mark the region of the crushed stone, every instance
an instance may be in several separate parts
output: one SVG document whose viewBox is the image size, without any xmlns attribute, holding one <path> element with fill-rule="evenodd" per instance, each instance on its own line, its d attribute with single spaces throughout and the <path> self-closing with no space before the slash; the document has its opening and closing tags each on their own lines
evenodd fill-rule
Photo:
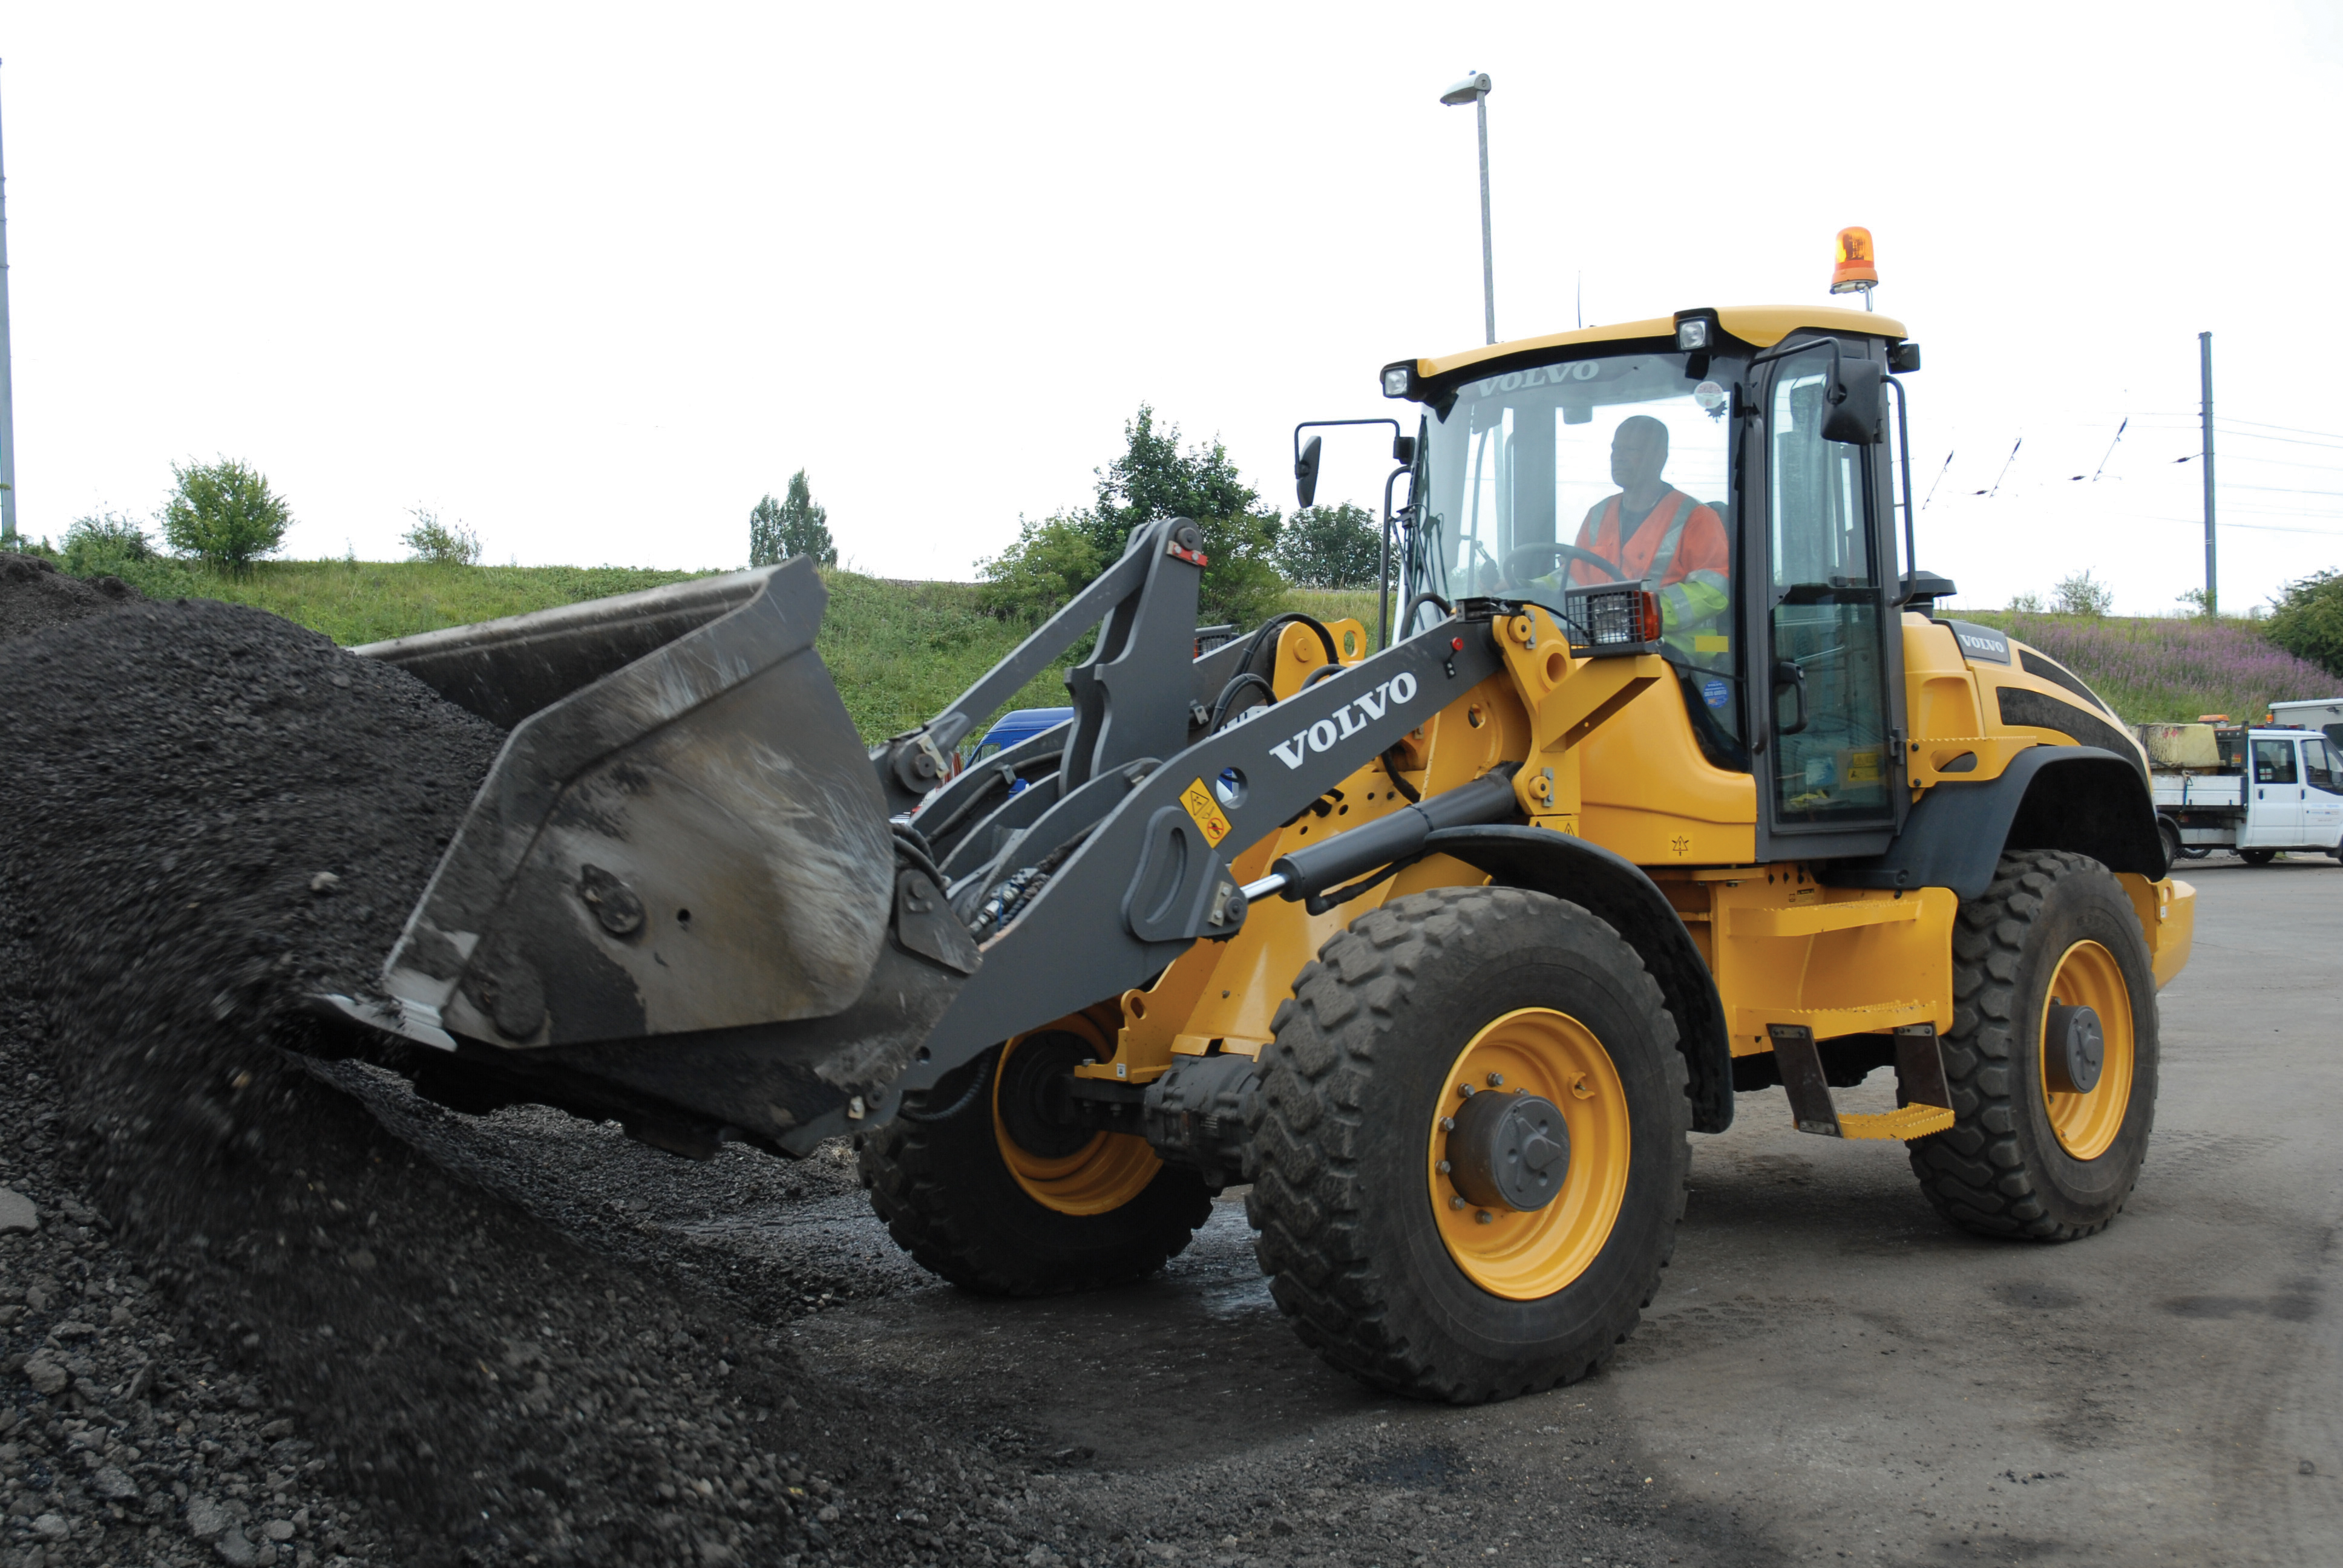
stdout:
<svg viewBox="0 0 2343 1568">
<path fill-rule="evenodd" d="M 11 638 L 65 624 L 96 613 L 144 599 L 136 588 L 117 577 L 105 576 L 85 580 L 59 570 L 55 563 L 44 558 L 14 552 L 0 552 L 0 638 Z"/>
<path fill-rule="evenodd" d="M 25 1131 L 0 1153 L 0 1178 L 39 1205 L 40 1231 L 0 1237 L 5 1375 L 0 1378 L 0 1551 L 10 1564 L 248 1559 L 256 1563 L 854 1562 L 915 1555 L 908 1526 L 868 1493 L 891 1489 L 904 1422 L 813 1378 L 740 1299 L 656 1259 L 614 1257 L 433 1162 L 377 1114 L 437 1115 L 378 1070 L 315 1060 L 333 1045 L 304 998 L 369 984 L 503 737 L 405 675 L 261 611 L 204 601 L 144 602 L 0 643 L 0 724 L 13 763 L 0 867 L 0 1118 Z"/>
</svg>

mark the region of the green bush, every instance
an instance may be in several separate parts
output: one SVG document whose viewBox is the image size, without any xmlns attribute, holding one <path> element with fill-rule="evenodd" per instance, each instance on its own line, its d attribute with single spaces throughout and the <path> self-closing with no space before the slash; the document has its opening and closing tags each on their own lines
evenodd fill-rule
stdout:
<svg viewBox="0 0 2343 1568">
<path fill-rule="evenodd" d="M 1040 623 L 1097 577 L 1106 563 L 1080 520 L 1061 512 L 1041 521 L 1020 518 L 1020 538 L 999 556 L 978 563 L 984 580 L 978 590 L 978 603 L 983 610 L 997 617 Z"/>
<path fill-rule="evenodd" d="M 1198 518 L 1209 563 L 1200 584 L 1198 624 L 1232 624 L 1245 628 L 1255 625 L 1275 612 L 1290 587 L 1274 562 L 1280 526 L 1276 515 L 1242 511 L 1234 516 Z"/>
<path fill-rule="evenodd" d="M 125 568 L 153 559 L 156 551 L 141 524 L 116 513 L 78 518 L 67 528 L 58 558 L 64 569 L 78 578 L 121 574 Z"/>
<path fill-rule="evenodd" d="M 1258 494 L 1244 483 L 1220 441 L 1182 450 L 1177 427 L 1157 427 L 1152 408 L 1143 404 L 1125 429 L 1126 450 L 1097 473 L 1096 502 L 1091 508 L 1055 514 L 1041 523 L 1021 519 L 1020 538 L 999 556 L 979 563 L 985 584 L 979 601 L 994 614 L 1039 619 L 1059 608 L 1121 556 L 1133 529 L 1159 518 L 1184 517 L 1199 523 L 1208 560 L 1200 587 L 1199 622 L 1251 625 L 1274 612 L 1288 588 L 1275 559 L 1282 522 L 1275 512 L 1257 511 Z"/>
<path fill-rule="evenodd" d="M 401 538 L 414 561 L 443 565 L 474 566 L 479 563 L 483 548 L 475 532 L 459 523 L 445 524 L 435 511 L 417 507 L 409 513 L 416 520 Z"/>
<path fill-rule="evenodd" d="M 2055 587 L 2054 611 L 2059 614 L 2089 617 L 2104 616 L 2112 609 L 2113 594 L 2108 586 L 2095 579 L 2089 570 L 2061 579 Z"/>
<path fill-rule="evenodd" d="M 1277 565 L 1295 587 L 1337 589 L 1373 587 L 1381 567 L 1382 525 L 1373 511 L 1346 501 L 1333 507 L 1321 506 L 1300 509 L 1285 524 L 1276 538 Z"/>
<path fill-rule="evenodd" d="M 264 475 L 246 464 L 223 457 L 209 465 L 174 466 L 176 488 L 162 515 L 165 541 L 176 552 L 197 558 L 212 568 L 241 576 L 256 559 L 278 549 L 292 520 L 287 503 L 272 492 Z"/>
<path fill-rule="evenodd" d="M 2261 628 L 2268 638 L 2286 651 L 2324 668 L 2328 674 L 2343 678 L 2343 571 L 2323 570 L 2288 585 Z"/>
</svg>

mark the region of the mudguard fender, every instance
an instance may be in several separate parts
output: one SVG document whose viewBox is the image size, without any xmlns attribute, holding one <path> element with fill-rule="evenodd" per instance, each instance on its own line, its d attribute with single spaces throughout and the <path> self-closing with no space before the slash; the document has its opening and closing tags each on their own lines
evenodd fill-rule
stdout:
<svg viewBox="0 0 2343 1568">
<path fill-rule="evenodd" d="M 1442 829 L 1430 834 L 1423 848 L 1465 861 L 1488 874 L 1497 883 L 1539 890 L 1577 904 L 1611 924 L 1641 955 L 1677 1026 L 1679 1048 L 1686 1060 L 1693 1128 L 1703 1132 L 1722 1132 L 1731 1125 L 1734 1104 L 1730 1051 L 1725 1016 L 1711 972 L 1681 920 L 1660 889 L 1641 868 L 1607 849 L 1547 829 L 1493 824 Z"/>
<path fill-rule="evenodd" d="M 2150 798 L 2137 761 L 2097 747 L 2043 745 L 2019 752 L 1998 777 L 1973 783 L 1945 781 L 1931 786 L 1911 809 L 1903 831 L 1884 855 L 1825 865 L 1820 879 L 1832 886 L 1889 890 L 1943 886 L 1967 901 L 1985 893 L 2004 849 L 2050 849 L 2087 854 L 2114 870 L 2161 879 L 2168 869 Z"/>
</svg>

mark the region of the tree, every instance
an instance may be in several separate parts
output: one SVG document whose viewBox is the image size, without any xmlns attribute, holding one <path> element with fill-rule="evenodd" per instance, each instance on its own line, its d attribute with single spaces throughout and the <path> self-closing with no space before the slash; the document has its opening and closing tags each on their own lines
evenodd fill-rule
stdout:
<svg viewBox="0 0 2343 1568">
<path fill-rule="evenodd" d="M 797 555 L 809 556 L 820 566 L 836 566 L 839 553 L 827 524 L 827 510 L 811 498 L 806 470 L 801 468 L 790 478 L 785 499 L 778 501 L 768 492 L 750 512 L 750 566 L 771 566 Z"/>
<path fill-rule="evenodd" d="M 1284 575 L 1297 586 L 1322 588 L 1347 588 L 1374 586 L 1381 568 L 1382 530 L 1379 518 L 1366 508 L 1346 502 L 1332 507 L 1321 506 L 1299 510 L 1285 524 L 1277 538 L 1276 559 Z"/>
<path fill-rule="evenodd" d="M 476 533 L 460 523 L 444 524 L 435 510 L 418 507 L 409 511 L 415 521 L 401 538 L 416 561 L 447 565 L 477 565 L 484 552 Z"/>
<path fill-rule="evenodd" d="M 272 492 L 264 475 L 245 463 L 222 457 L 208 465 L 174 466 L 176 487 L 160 520 L 166 543 L 177 553 L 195 557 L 215 568 L 243 575 L 256 558 L 277 551 L 292 521 L 287 503 Z"/>
<path fill-rule="evenodd" d="M 2287 585 L 2262 628 L 2270 640 L 2295 656 L 2320 666 L 2328 673 L 2343 679 L 2343 573 L 2329 568 Z"/>
<path fill-rule="evenodd" d="M 1157 425 L 1152 407 L 1143 405 L 1125 427 L 1125 450 L 1096 476 L 1095 502 L 1089 509 L 1056 514 L 1043 523 L 1021 522 L 1021 538 L 1000 556 L 979 564 L 988 584 L 983 601 L 996 612 L 1038 618 L 1059 607 L 1121 555 L 1133 528 L 1162 518 L 1185 517 L 1196 521 L 1203 534 L 1208 565 L 1200 588 L 1200 620 L 1249 625 L 1272 612 L 1286 586 L 1273 558 L 1282 521 L 1275 513 L 1256 511 L 1257 492 L 1244 483 L 1220 441 L 1182 451 L 1177 427 Z M 1089 546 L 1088 564 L 1069 542 L 1071 533 Z"/>
<path fill-rule="evenodd" d="M 1220 440 L 1182 453 L 1177 426 L 1157 428 L 1152 407 L 1143 404 L 1125 427 L 1126 451 L 1102 470 L 1096 470 L 1096 500 L 1084 523 L 1104 562 L 1119 558 L 1133 528 L 1161 518 L 1184 517 L 1200 521 L 1232 518 L 1251 512 L 1258 500 L 1257 491 L 1243 482 Z"/>
<path fill-rule="evenodd" d="M 2054 587 L 2055 607 L 2058 613 L 2096 618 L 2106 615 L 2112 608 L 2112 590 L 2108 586 L 2095 579 L 2087 569 L 2062 579 Z"/>
<path fill-rule="evenodd" d="M 781 505 L 768 492 L 759 499 L 749 514 L 750 548 L 749 563 L 752 568 L 777 565 L 789 554 L 781 542 Z"/>
</svg>

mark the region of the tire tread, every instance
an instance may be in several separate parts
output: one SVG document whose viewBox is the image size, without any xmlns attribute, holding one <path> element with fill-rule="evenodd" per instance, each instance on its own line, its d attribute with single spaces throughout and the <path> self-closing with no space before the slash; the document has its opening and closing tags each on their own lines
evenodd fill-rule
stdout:
<svg viewBox="0 0 2343 1568">
<path fill-rule="evenodd" d="M 1262 1164 L 1249 1202 L 1259 1259 L 1277 1302 L 1302 1339 L 1339 1368 L 1394 1392 L 1463 1404 L 1531 1392 L 1578 1381 L 1594 1371 L 1631 1332 L 1654 1293 L 1685 1207 L 1689 1076 L 1659 987 L 1611 926 L 1577 906 L 1517 888 L 1433 889 L 1373 911 L 1331 940 L 1296 978 L 1293 995 L 1276 1014 L 1253 1131 Z M 1376 1071 L 1378 1056 L 1393 1038 L 1384 1030 L 1419 976 L 1448 958 L 1463 956 L 1488 923 L 1534 919 L 1557 904 L 1566 923 L 1585 940 L 1617 944 L 1636 1000 L 1666 1047 L 1660 1054 L 1670 1102 L 1680 1109 L 1665 1236 L 1634 1286 L 1633 1305 L 1604 1329 L 1598 1349 L 1570 1364 L 1524 1370 L 1520 1377 L 1477 1375 L 1448 1368 L 1393 1307 L 1392 1293 L 1367 1246 L 1361 1221 L 1365 1195 L 1355 1156 L 1363 1129 L 1358 1086 Z"/>
</svg>

